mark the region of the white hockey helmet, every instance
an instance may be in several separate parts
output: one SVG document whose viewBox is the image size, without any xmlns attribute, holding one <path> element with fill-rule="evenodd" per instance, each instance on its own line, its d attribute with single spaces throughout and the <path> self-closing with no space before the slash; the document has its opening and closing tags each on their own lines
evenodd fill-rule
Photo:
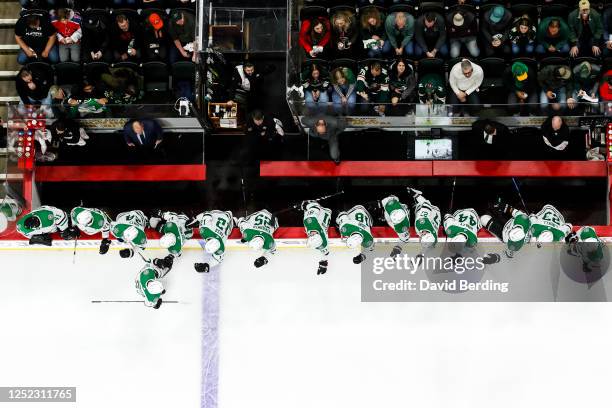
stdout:
<svg viewBox="0 0 612 408">
<path fill-rule="evenodd" d="M 537 238 L 537 242 L 540 243 L 552 243 L 554 239 L 554 236 L 552 232 L 547 230 L 540 233 L 540 234 Z"/>
<path fill-rule="evenodd" d="M 363 242 L 363 238 L 360 234 L 354 233 L 347 238 L 346 243 L 347 247 L 351 249 L 355 249 L 359 247 L 362 243 Z"/>
<path fill-rule="evenodd" d="M 138 235 L 138 230 L 135 226 L 131 226 L 126 229 L 125 230 L 123 234 L 123 240 L 127 242 L 132 242 Z"/>
<path fill-rule="evenodd" d="M 258 251 L 262 249 L 264 245 L 264 240 L 261 236 L 257 236 L 250 240 L 248 244 L 250 248 L 256 251 Z"/>
<path fill-rule="evenodd" d="M 175 235 L 170 233 L 166 233 L 160 238 L 159 243 L 162 248 L 169 248 L 176 244 L 176 239 Z"/>
<path fill-rule="evenodd" d="M 405 211 L 398 209 L 394 210 L 390 213 L 390 219 L 393 224 L 397 224 L 403 221 L 406 217 Z"/>
<path fill-rule="evenodd" d="M 210 254 L 214 253 L 220 249 L 221 245 L 220 241 L 216 238 L 211 238 L 206 241 L 205 246 L 204 248 L 206 252 Z"/>
<path fill-rule="evenodd" d="M 78 226 L 82 227 L 86 227 L 90 225 L 93 220 L 93 216 L 90 210 L 84 210 L 77 215 L 76 220 Z"/>
<path fill-rule="evenodd" d="M 431 248 L 435 245 L 436 239 L 436 237 L 429 231 L 423 231 L 419 238 L 419 242 L 422 248 L 423 249 L 427 249 Z"/>
<path fill-rule="evenodd" d="M 310 248 L 317 248 L 323 244 L 323 240 L 321 236 L 318 232 L 314 232 L 308 236 L 307 242 L 307 246 Z"/>
<path fill-rule="evenodd" d="M 525 239 L 525 232 L 521 226 L 515 225 L 508 233 L 508 240 L 507 244 L 509 249 L 513 251 L 517 251 L 523 246 Z"/>
<path fill-rule="evenodd" d="M 7 230 L 8 226 L 8 219 L 4 213 L 0 212 L 0 233 L 1 233 Z"/>
<path fill-rule="evenodd" d="M 147 291 L 151 294 L 153 295 L 157 295 L 162 293 L 164 289 L 163 284 L 158 280 L 153 279 L 148 281 L 147 280 L 146 287 Z"/>
</svg>

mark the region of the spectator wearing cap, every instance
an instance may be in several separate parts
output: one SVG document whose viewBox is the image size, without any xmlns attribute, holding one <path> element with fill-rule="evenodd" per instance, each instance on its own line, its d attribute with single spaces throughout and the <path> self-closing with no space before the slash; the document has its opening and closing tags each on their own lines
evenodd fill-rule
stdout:
<svg viewBox="0 0 612 408">
<path fill-rule="evenodd" d="M 299 38 L 299 43 L 303 50 L 312 58 L 322 57 L 329 45 L 331 37 L 331 29 L 329 19 L 323 16 L 319 16 L 312 19 L 303 21 L 300 29 Z"/>
<path fill-rule="evenodd" d="M 428 12 L 417 18 L 415 22 L 415 34 L 414 57 L 426 57 L 430 58 L 439 57 L 446 58 L 448 55 L 448 48 L 446 44 L 446 28 L 444 18 L 438 13 L 432 12 Z"/>
<path fill-rule="evenodd" d="M 507 101 L 510 109 L 513 113 L 519 112 L 523 114 L 529 113 L 538 101 L 537 84 L 537 74 L 525 64 L 521 62 L 514 62 L 511 67 L 506 68 L 503 77 L 504 85 L 508 91 L 508 97 Z M 527 104 L 533 104 L 531 107 Z"/>
<path fill-rule="evenodd" d="M 110 48 L 110 35 L 107 23 L 104 18 L 98 15 L 90 15 L 85 18 L 82 23 L 82 30 L 83 34 L 81 48 L 82 46 L 82 57 L 84 62 L 87 63 L 98 61 L 110 63 L 112 60 L 112 52 Z"/>
<path fill-rule="evenodd" d="M 475 14 L 467 9 L 459 8 L 447 14 L 446 18 L 447 26 L 447 34 L 450 44 L 450 54 L 451 58 L 455 58 L 460 55 L 462 46 L 465 46 L 470 55 L 475 58 L 481 54 L 477 42 L 477 38 L 478 28 Z"/>
<path fill-rule="evenodd" d="M 82 33 L 81 24 L 81 18 L 80 14 L 71 9 L 63 8 L 59 8 L 57 13 L 51 12 L 51 22 L 57 32 L 57 38 L 59 59 L 62 62 L 70 61 L 75 62 L 80 62 L 81 44 Z"/>
<path fill-rule="evenodd" d="M 449 85 L 452 89 L 449 93 L 448 102 L 453 105 L 462 104 L 468 104 L 470 113 L 474 113 L 480 104 L 479 93 L 479 88 L 483 81 L 484 75 L 482 68 L 478 65 L 464 58 L 462 61 L 455 64 L 449 73 Z"/>
<path fill-rule="evenodd" d="M 565 65 L 548 65 L 540 69 L 538 76 L 538 81 L 541 89 L 540 100 L 540 104 L 544 107 L 550 104 L 553 110 L 561 110 L 561 103 L 567 103 L 569 107 L 575 106 L 576 101 L 567 95 L 571 95 L 572 73 L 570 67 Z"/>
<path fill-rule="evenodd" d="M 418 86 L 419 103 L 430 105 L 439 104 L 444 104 L 446 101 L 446 89 L 444 80 L 441 75 L 433 73 L 429 73 L 420 78 Z"/>
<path fill-rule="evenodd" d="M 576 100 L 579 103 L 596 103 L 598 100 L 598 93 L 600 80 L 601 66 L 587 61 L 582 61 L 573 68 L 573 78 L 574 82 L 572 88 L 572 98 Z"/>
<path fill-rule="evenodd" d="M 601 48 L 603 37 L 603 25 L 601 16 L 596 10 L 592 9 L 588 0 L 581 0 L 578 4 L 578 9 L 573 10 L 568 16 L 569 34 L 569 41 L 571 46 L 570 53 L 570 57 L 583 56 L 593 56 L 597 57 L 601 55 Z"/>
<path fill-rule="evenodd" d="M 512 14 L 502 6 L 496 6 L 485 12 L 481 24 L 481 31 L 483 38 L 484 54 L 488 57 L 495 55 L 503 56 L 510 55 L 511 49 L 508 39 L 509 32 L 512 24 Z"/>
<path fill-rule="evenodd" d="M 168 30 L 170 37 L 174 44 L 170 49 L 169 57 L 171 63 L 181 60 L 192 60 L 195 49 L 195 23 L 193 14 L 182 10 L 176 10 L 171 13 L 170 22 Z"/>
<path fill-rule="evenodd" d="M 413 38 L 414 34 L 414 17 L 408 13 L 404 12 L 393 12 L 388 15 L 385 22 L 385 28 L 387 39 L 383 47 L 383 54 L 391 56 L 412 56 L 414 52 Z"/>
<path fill-rule="evenodd" d="M 143 48 L 144 54 L 144 59 L 147 61 L 166 61 L 168 57 L 168 36 L 166 32 L 164 22 L 161 16 L 157 13 L 153 12 L 145 19 L 143 31 L 144 44 Z"/>
<path fill-rule="evenodd" d="M 17 58 L 18 63 L 23 65 L 30 61 L 42 60 L 46 60 L 52 64 L 57 63 L 59 59 L 58 51 L 56 45 L 56 35 L 54 27 L 51 25 L 47 18 L 43 18 L 35 14 L 30 14 L 19 18 L 15 25 L 15 39 L 20 48 Z"/>
<path fill-rule="evenodd" d="M 514 20 L 513 26 L 510 30 L 509 35 L 509 39 L 511 43 L 512 53 L 515 56 L 531 56 L 535 50 L 535 42 L 537 34 L 535 25 L 533 24 L 531 18 L 527 15 L 525 15 Z"/>
<path fill-rule="evenodd" d="M 549 116 L 541 126 L 542 138 L 542 148 L 544 155 L 544 159 L 567 159 L 569 151 L 570 131 L 567 125 L 560 116 Z"/>
<path fill-rule="evenodd" d="M 570 51 L 569 40 L 569 28 L 566 22 L 558 17 L 545 17 L 540 23 L 538 27 L 536 53 L 540 55 L 549 54 L 547 55 L 554 56 L 565 55 Z"/>
<path fill-rule="evenodd" d="M 112 28 L 111 32 L 111 36 L 113 51 L 113 59 L 118 62 L 125 61 L 129 61 L 136 62 L 140 60 L 141 56 L 142 33 L 137 24 L 123 14 L 118 14 L 115 19 L 115 23 Z"/>
</svg>

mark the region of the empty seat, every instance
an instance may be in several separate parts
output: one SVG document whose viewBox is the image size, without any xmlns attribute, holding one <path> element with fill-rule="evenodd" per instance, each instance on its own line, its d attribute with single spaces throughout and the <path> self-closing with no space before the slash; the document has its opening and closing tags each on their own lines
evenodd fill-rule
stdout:
<svg viewBox="0 0 612 408">
<path fill-rule="evenodd" d="M 169 90 L 169 80 L 170 72 L 166 63 L 153 61 L 151 62 L 142 63 L 142 71 L 144 79 L 144 84 L 145 92 L 164 92 Z"/>
<path fill-rule="evenodd" d="M 196 66 L 193 62 L 187 61 L 177 61 L 172 66 L 172 79 L 173 89 L 175 84 L 179 81 L 194 81 L 195 79 Z"/>
<path fill-rule="evenodd" d="M 60 86 L 71 85 L 79 82 L 83 75 L 82 71 L 82 67 L 79 63 L 73 62 L 61 62 L 54 65 L 56 76 L 56 84 Z"/>
<path fill-rule="evenodd" d="M 109 65 L 105 62 L 90 62 L 92 63 L 85 64 L 83 69 L 84 77 L 90 80 L 95 80 L 93 81 L 99 80 L 102 74 L 109 72 Z"/>
</svg>

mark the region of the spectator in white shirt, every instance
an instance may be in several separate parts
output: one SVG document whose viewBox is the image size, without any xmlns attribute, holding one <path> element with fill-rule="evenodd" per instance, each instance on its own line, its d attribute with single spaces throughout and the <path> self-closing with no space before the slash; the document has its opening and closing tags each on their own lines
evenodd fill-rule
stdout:
<svg viewBox="0 0 612 408">
<path fill-rule="evenodd" d="M 484 76 L 482 68 L 478 65 L 466 59 L 464 59 L 453 66 L 449 74 L 449 84 L 451 88 L 448 99 L 448 103 L 453 105 L 466 104 L 471 115 L 477 109 L 480 103 L 479 94 L 479 88 L 483 81 Z"/>
</svg>

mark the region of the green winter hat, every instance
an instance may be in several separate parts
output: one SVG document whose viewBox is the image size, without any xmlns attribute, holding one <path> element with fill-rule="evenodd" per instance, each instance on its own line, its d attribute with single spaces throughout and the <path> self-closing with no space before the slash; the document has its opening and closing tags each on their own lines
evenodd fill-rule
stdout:
<svg viewBox="0 0 612 408">
<path fill-rule="evenodd" d="M 499 23 L 502 19 L 503 18 L 505 13 L 505 9 L 501 6 L 497 6 L 492 9 L 492 11 L 490 15 L 490 20 L 494 23 Z"/>
<path fill-rule="evenodd" d="M 578 72 L 578 77 L 582 79 L 587 79 L 590 77 L 592 70 L 591 64 L 587 61 L 583 61 L 583 62 L 579 64 L 577 74 Z"/>
<path fill-rule="evenodd" d="M 517 80 L 519 81 L 523 81 L 527 79 L 528 77 L 528 66 L 525 64 L 521 62 L 515 62 L 512 66 L 512 73 Z"/>
</svg>

